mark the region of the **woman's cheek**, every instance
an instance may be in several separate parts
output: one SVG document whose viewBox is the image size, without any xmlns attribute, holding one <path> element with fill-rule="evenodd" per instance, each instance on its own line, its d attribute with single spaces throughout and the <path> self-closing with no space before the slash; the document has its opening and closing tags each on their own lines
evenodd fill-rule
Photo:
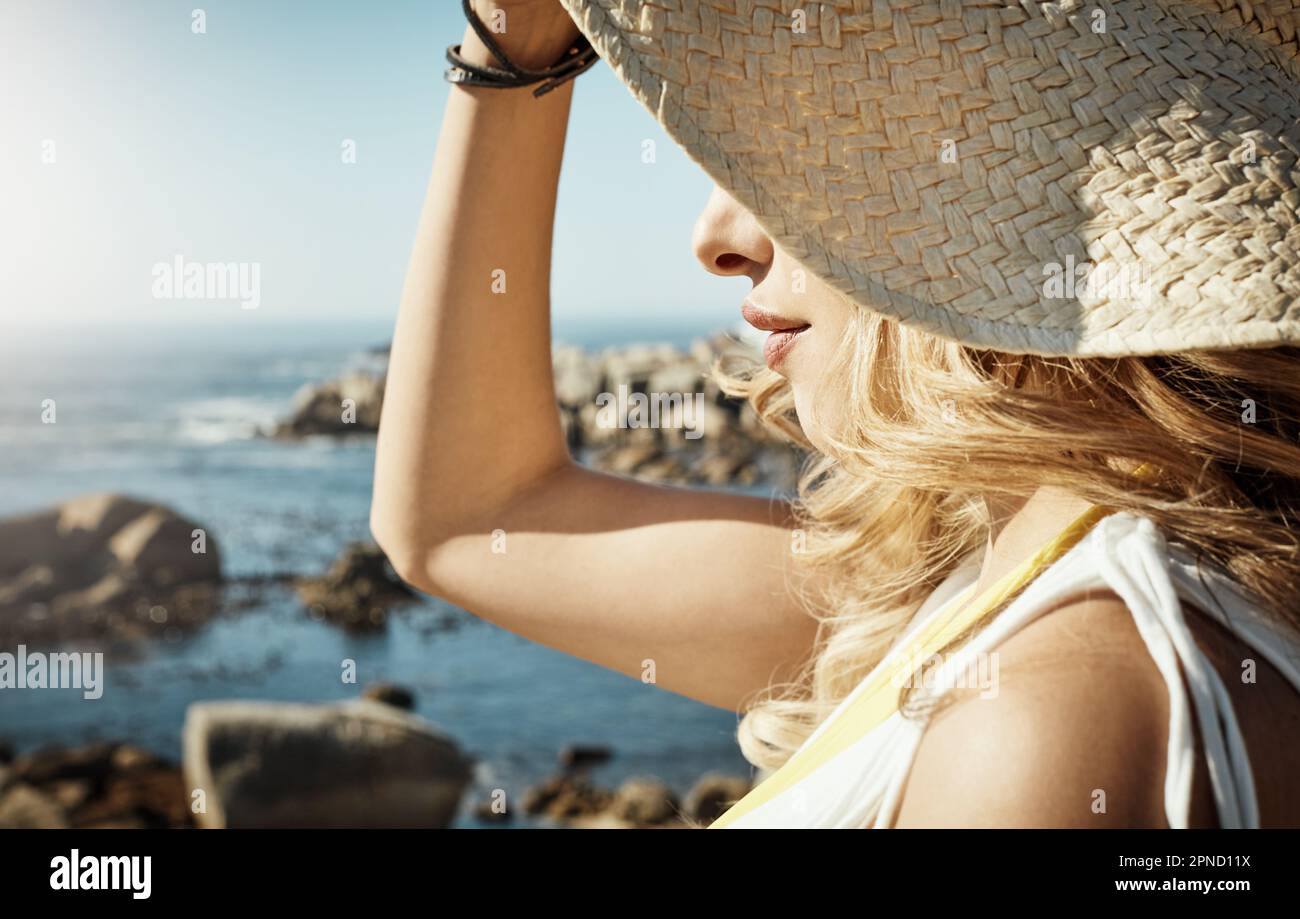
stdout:
<svg viewBox="0 0 1300 919">
<path fill-rule="evenodd" d="M 829 453 L 829 433 L 834 431 L 842 414 L 843 406 L 838 403 L 838 388 L 821 385 L 815 375 L 812 379 L 792 384 L 796 409 L 802 430 L 814 447 L 822 453 Z"/>
<path fill-rule="evenodd" d="M 825 443 L 813 404 L 814 399 L 804 386 L 793 383 L 792 387 L 796 410 L 801 428 L 804 434 L 816 449 L 821 452 L 826 452 Z"/>
</svg>

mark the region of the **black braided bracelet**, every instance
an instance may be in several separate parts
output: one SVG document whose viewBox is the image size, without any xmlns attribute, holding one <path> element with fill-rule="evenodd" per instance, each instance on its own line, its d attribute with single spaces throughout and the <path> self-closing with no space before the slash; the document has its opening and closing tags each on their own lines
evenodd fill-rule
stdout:
<svg viewBox="0 0 1300 919">
<path fill-rule="evenodd" d="M 461 55 L 461 45 L 448 46 L 446 57 L 451 66 L 445 72 L 446 81 L 454 83 L 489 88 L 514 88 L 541 83 L 533 92 L 534 97 L 539 97 L 586 71 L 600 58 L 583 34 L 552 66 L 539 70 L 530 70 L 516 66 L 500 48 L 487 28 L 474 11 L 470 0 L 462 0 L 463 8 L 469 23 L 482 42 L 502 66 L 498 67 L 469 64 Z"/>
</svg>

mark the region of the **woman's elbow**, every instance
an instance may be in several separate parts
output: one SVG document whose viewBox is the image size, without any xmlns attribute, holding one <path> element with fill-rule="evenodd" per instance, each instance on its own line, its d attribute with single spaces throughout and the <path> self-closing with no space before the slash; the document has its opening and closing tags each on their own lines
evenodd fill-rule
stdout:
<svg viewBox="0 0 1300 919">
<path fill-rule="evenodd" d="M 438 591 L 429 574 L 428 560 L 437 541 L 394 519 L 376 506 L 371 511 L 369 522 L 372 537 L 387 559 L 397 577 L 407 584 L 423 592 L 436 595 Z"/>
</svg>

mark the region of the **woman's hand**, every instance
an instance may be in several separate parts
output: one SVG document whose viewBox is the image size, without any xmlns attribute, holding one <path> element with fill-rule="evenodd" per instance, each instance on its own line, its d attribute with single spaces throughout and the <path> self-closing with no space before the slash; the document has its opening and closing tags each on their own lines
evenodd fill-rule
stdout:
<svg viewBox="0 0 1300 919">
<path fill-rule="evenodd" d="M 552 64 L 578 39 L 579 31 L 567 12 L 557 0 L 473 0 L 472 7 L 503 52 L 518 66 L 525 69 L 540 69 Z M 467 29 L 461 52 L 471 64 L 498 64 L 471 27 Z"/>
</svg>

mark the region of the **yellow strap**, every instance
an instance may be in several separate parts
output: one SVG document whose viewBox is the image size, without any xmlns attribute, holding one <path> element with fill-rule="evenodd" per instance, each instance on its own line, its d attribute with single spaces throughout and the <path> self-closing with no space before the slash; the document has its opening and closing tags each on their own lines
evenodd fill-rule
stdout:
<svg viewBox="0 0 1300 919">
<path fill-rule="evenodd" d="M 989 588 L 978 600 L 963 607 L 958 597 L 954 615 L 935 617 L 909 641 L 907 647 L 890 656 L 888 664 L 877 671 L 849 705 L 811 743 L 804 746 L 776 772 L 745 796 L 711 825 L 711 829 L 723 828 L 792 787 L 889 718 L 898 710 L 899 690 L 916 667 L 916 663 L 945 647 L 991 611 L 996 609 L 1072 548 L 1101 519 L 1112 512 L 1106 508 L 1094 506 L 1080 516 L 1048 543 Z"/>
</svg>

